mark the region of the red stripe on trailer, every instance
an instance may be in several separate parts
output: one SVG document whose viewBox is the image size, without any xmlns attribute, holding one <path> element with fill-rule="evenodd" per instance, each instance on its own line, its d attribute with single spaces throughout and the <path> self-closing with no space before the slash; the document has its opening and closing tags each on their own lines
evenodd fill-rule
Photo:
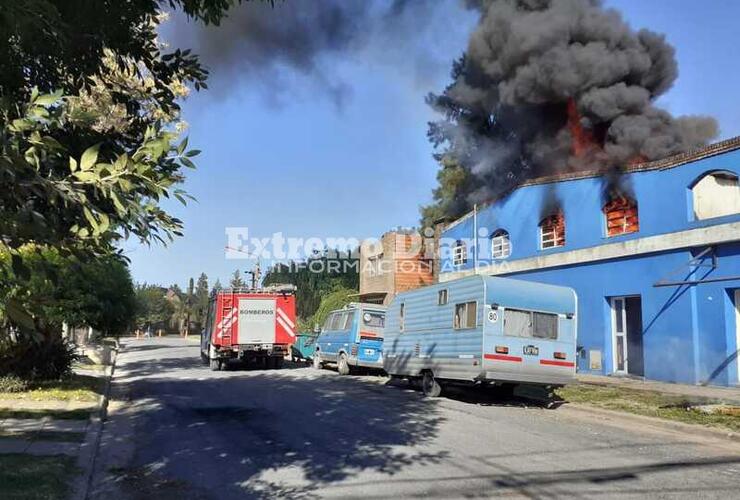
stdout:
<svg viewBox="0 0 740 500">
<path fill-rule="evenodd" d="M 549 365 L 556 366 L 569 367 L 573 367 L 575 366 L 574 362 L 551 360 L 542 359 L 540 362 L 541 365 Z"/>
<path fill-rule="evenodd" d="M 522 358 L 517 356 L 512 356 L 496 354 L 485 354 L 484 357 L 485 359 L 494 360 L 505 361 L 518 362 L 522 362 Z"/>
</svg>

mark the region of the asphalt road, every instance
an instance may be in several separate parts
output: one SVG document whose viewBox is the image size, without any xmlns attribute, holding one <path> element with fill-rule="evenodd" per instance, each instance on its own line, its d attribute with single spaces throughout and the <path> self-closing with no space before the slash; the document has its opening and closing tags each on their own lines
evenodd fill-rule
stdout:
<svg viewBox="0 0 740 500">
<path fill-rule="evenodd" d="M 197 343 L 174 339 L 128 340 L 117 361 L 109 419 L 104 428 L 91 491 L 93 499 L 132 498 L 184 499 L 275 498 L 397 498 L 578 497 L 737 498 L 740 494 L 740 449 L 737 445 L 624 421 L 576 413 L 566 405 L 554 410 L 501 399 L 475 390 L 457 391 L 448 398 L 426 399 L 419 392 L 402 385 L 391 385 L 381 376 L 338 376 L 335 371 L 298 367 L 277 370 L 212 372 L 200 364 Z"/>
</svg>

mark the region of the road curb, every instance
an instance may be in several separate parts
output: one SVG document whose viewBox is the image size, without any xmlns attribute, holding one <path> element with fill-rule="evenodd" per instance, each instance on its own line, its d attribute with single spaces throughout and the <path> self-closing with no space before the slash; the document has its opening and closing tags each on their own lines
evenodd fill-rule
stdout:
<svg viewBox="0 0 740 500">
<path fill-rule="evenodd" d="M 118 352 L 118 348 L 113 351 L 112 362 L 111 366 L 105 370 L 111 370 L 107 375 L 107 380 L 103 393 L 99 398 L 97 414 L 91 416 L 89 426 L 88 424 L 84 442 L 80 447 L 76 466 L 83 471 L 77 478 L 74 485 L 72 494 L 70 498 L 74 500 L 85 500 L 88 496 L 90 486 L 98 450 L 102 434 L 103 423 L 107 416 L 107 412 L 112 382 L 116 364 Z"/>
<path fill-rule="evenodd" d="M 617 418 L 624 420 L 630 420 L 636 423 L 680 432 L 713 439 L 728 440 L 736 443 L 740 443 L 740 434 L 732 431 L 711 428 L 700 425 L 686 423 L 668 420 L 656 417 L 635 414 L 614 410 L 610 410 L 582 404 L 567 403 L 559 408 L 557 412 L 570 412 L 590 415 L 595 416 Z"/>
</svg>

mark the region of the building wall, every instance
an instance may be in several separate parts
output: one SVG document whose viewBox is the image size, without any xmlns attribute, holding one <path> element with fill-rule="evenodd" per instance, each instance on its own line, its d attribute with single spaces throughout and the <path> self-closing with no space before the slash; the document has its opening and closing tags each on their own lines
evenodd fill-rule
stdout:
<svg viewBox="0 0 740 500">
<path fill-rule="evenodd" d="M 371 244 L 372 242 L 367 241 L 362 244 L 360 248 L 360 283 L 359 285 L 360 295 L 372 293 L 391 293 L 394 286 L 393 268 L 392 264 L 395 254 L 395 248 L 394 233 L 386 233 L 381 238 L 380 243 Z M 374 268 L 370 263 L 371 259 L 378 259 L 378 267 Z"/>
<path fill-rule="evenodd" d="M 397 234 L 395 240 L 395 253 L 394 294 L 428 285 L 433 283 L 433 263 L 431 259 L 425 259 L 424 255 L 418 247 L 420 240 L 409 235 L 401 234 Z"/>
<path fill-rule="evenodd" d="M 433 283 L 433 273 L 431 260 L 425 260 L 423 252 L 416 251 L 421 239 L 402 232 L 391 231 L 382 236 L 379 245 L 372 245 L 368 242 L 363 242 L 360 254 L 360 296 L 362 301 L 363 294 L 386 293 L 383 304 L 387 305 L 397 293 Z M 371 264 L 371 259 L 377 259 L 377 267 Z M 382 257 L 378 259 L 379 254 L 382 247 Z"/>
<path fill-rule="evenodd" d="M 690 285 L 663 287 L 653 286 L 661 280 L 677 281 L 686 279 L 739 277 L 740 270 L 740 213 L 703 220 L 696 220 L 691 188 L 704 173 L 716 170 L 740 173 L 740 150 L 733 151 L 666 169 L 635 172 L 622 177 L 622 186 L 631 191 L 638 204 L 639 232 L 606 238 L 602 179 L 594 177 L 521 187 L 502 200 L 479 211 L 476 218 L 480 233 L 477 250 L 473 239 L 474 217 L 470 214 L 448 227 L 442 236 L 448 246 L 455 240 L 467 240 L 469 259 L 463 266 L 453 266 L 450 248 L 441 251 L 441 281 L 475 272 L 475 251 L 479 250 L 478 263 L 491 263 L 487 236 L 501 227 L 510 233 L 512 251 L 510 257 L 478 272 L 482 272 L 573 287 L 579 295 L 579 346 L 583 346 L 585 356 L 579 359 L 579 371 L 590 372 L 588 350 L 601 350 L 602 373 L 614 372 L 610 296 L 640 295 L 642 299 L 643 350 L 645 378 L 686 383 L 738 384 L 737 340 L 733 293 L 740 288 L 740 280 L 727 280 Z M 565 247 L 543 250 L 539 248 L 538 223 L 545 214 L 543 204 L 556 199 L 565 214 L 566 242 Z M 704 259 L 702 267 L 691 268 L 688 263 L 696 254 L 711 245 L 716 248 L 717 269 L 708 268 L 711 259 Z"/>
</svg>

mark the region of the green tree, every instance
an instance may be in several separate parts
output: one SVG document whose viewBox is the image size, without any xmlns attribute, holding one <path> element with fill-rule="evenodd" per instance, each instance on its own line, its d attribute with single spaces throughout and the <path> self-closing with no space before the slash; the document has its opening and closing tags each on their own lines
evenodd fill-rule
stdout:
<svg viewBox="0 0 740 500">
<path fill-rule="evenodd" d="M 229 7 L 240 0 L 157 0 L 138 2 L 99 2 L 94 9 L 87 0 L 0 0 L 0 186 L 0 248 L 11 251 L 13 270 L 18 277 L 29 274 L 23 267 L 23 246 L 29 243 L 57 248 L 63 256 L 74 254 L 82 258 L 113 253 L 119 240 L 133 236 L 145 243 L 168 241 L 181 234 L 182 222 L 161 208 L 162 198 L 174 197 L 184 203 L 189 196 L 177 187 L 198 151 L 188 149 L 187 140 L 179 140 L 184 125 L 180 120 L 179 100 L 187 96 L 190 89 L 205 89 L 207 73 L 189 50 L 167 49 L 156 37 L 167 8 L 180 8 L 190 18 L 217 25 Z M 1 303 L 1 314 L 15 316 L 14 321 L 23 320 L 20 303 Z"/>
<path fill-rule="evenodd" d="M 118 335 L 125 332 L 131 324 L 135 313 L 134 288 L 126 262 L 116 255 L 103 256 L 92 259 L 80 260 L 73 256 L 63 256 L 57 250 L 48 248 L 35 248 L 27 246 L 21 250 L 29 275 L 21 280 L 8 270 L 8 265 L 0 266 L 0 273 L 4 285 L 0 290 L 0 298 L 3 303 L 14 301 L 20 305 L 26 313 L 24 333 L 39 336 L 53 336 L 61 330 L 61 324 L 65 322 L 72 327 L 90 326 L 106 335 Z M 12 254 L 0 251 L 0 262 L 8 263 Z"/>
<path fill-rule="evenodd" d="M 201 330 L 205 324 L 209 301 L 209 291 L 208 278 L 205 273 L 201 273 L 197 281 L 195 292 L 195 299 L 194 312 L 197 324 L 197 331 Z"/>
<path fill-rule="evenodd" d="M 137 305 L 136 324 L 138 328 L 145 330 L 151 328 L 152 331 L 161 328 L 165 328 L 167 323 L 174 313 L 174 306 L 167 300 L 166 293 L 166 289 L 160 286 L 143 284 L 136 287 L 136 301 Z"/>
<path fill-rule="evenodd" d="M 244 281 L 239 270 L 237 270 L 239 269 L 235 270 L 230 281 L 230 287 L 233 288 L 241 288 L 246 286 Z"/>
<path fill-rule="evenodd" d="M 357 294 L 356 290 L 340 287 L 323 297 L 314 315 L 304 322 L 303 331 L 311 331 L 315 325 L 322 327 L 327 317 L 331 311 L 342 308 L 352 301 L 352 295 Z"/>
<path fill-rule="evenodd" d="M 277 264 L 268 270 L 263 281 L 264 285 L 284 283 L 296 285 L 297 314 L 304 329 L 319 307 L 323 298 L 338 289 L 348 289 L 357 294 L 359 287 L 358 261 L 349 254 L 336 251 L 331 257 L 325 254 L 315 256 L 302 263 L 292 262 L 285 264 Z M 329 266 L 330 261 L 335 264 Z"/>
</svg>

